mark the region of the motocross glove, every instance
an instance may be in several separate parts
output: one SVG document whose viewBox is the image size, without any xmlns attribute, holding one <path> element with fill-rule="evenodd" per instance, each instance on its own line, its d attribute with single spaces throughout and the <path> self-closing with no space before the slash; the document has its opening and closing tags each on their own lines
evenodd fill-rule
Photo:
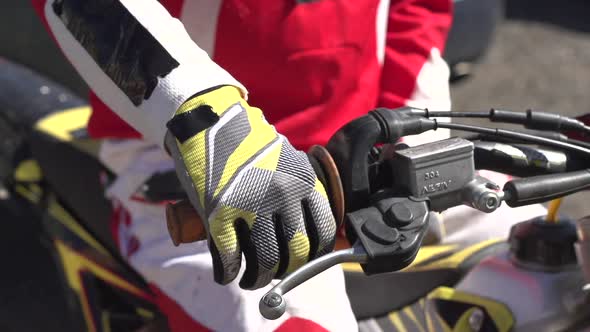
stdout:
<svg viewBox="0 0 590 332">
<path fill-rule="evenodd" d="M 175 160 L 177 172 L 192 204 L 204 221 L 208 236 L 208 244 L 213 257 L 214 277 L 217 283 L 226 284 L 235 279 L 240 269 L 243 253 L 246 260 L 246 269 L 240 281 L 240 288 L 255 289 L 267 285 L 272 279 L 281 277 L 293 271 L 311 259 L 332 251 L 336 232 L 336 222 L 332 214 L 325 189 L 317 177 L 305 153 L 297 150 L 265 120 L 260 109 L 252 107 L 242 98 L 238 89 L 232 86 L 221 86 L 204 91 L 185 102 L 168 123 L 166 145 Z"/>
</svg>

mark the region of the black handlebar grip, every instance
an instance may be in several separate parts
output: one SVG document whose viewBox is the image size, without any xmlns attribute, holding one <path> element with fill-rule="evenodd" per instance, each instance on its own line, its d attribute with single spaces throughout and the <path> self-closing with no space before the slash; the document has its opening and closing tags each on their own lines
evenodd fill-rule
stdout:
<svg viewBox="0 0 590 332">
<path fill-rule="evenodd" d="M 506 203 L 511 207 L 515 207 L 544 202 L 583 190 L 590 188 L 590 169 L 580 171 L 558 174 L 536 176 L 532 177 L 513 180 L 506 183 L 503 189 L 506 194 Z"/>
</svg>

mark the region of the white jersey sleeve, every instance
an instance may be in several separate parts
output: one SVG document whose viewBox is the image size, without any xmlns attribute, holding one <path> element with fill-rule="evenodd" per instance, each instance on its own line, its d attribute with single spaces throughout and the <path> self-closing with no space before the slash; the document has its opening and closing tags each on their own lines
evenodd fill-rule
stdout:
<svg viewBox="0 0 590 332">
<path fill-rule="evenodd" d="M 48 0 L 45 4 L 44 13 L 50 29 L 68 59 L 101 100 L 123 119 L 141 133 L 145 139 L 162 146 L 166 130 L 166 123 L 182 103 L 197 93 L 219 85 L 232 85 L 240 88 L 245 98 L 247 93 L 244 87 L 228 73 L 210 59 L 206 52 L 192 41 L 181 22 L 171 16 L 165 8 L 155 0 Z"/>
</svg>

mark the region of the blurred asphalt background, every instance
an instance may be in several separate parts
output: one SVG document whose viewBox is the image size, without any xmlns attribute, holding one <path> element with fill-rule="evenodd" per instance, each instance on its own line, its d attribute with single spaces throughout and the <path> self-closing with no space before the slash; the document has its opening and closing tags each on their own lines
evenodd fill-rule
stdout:
<svg viewBox="0 0 590 332">
<path fill-rule="evenodd" d="M 529 108 L 559 113 L 564 115 L 573 116 L 590 112 L 590 13 L 590 1 L 584 0 L 508 0 L 506 8 L 506 19 L 500 26 L 488 54 L 479 65 L 474 65 L 473 76 L 452 86 L 453 110 L 487 110 L 492 107 L 523 111 Z M 575 218 L 590 214 L 588 194 L 578 194 L 565 199 L 561 211 Z"/>
<path fill-rule="evenodd" d="M 590 112 L 590 19 L 590 2 L 586 0 L 508 0 L 505 20 L 499 28 L 488 55 L 473 68 L 473 77 L 452 86 L 454 110 L 485 110 L 494 107 L 516 110 L 532 108 L 572 115 Z M 0 241 L 0 257 L 5 268 L 0 276 L 1 287 L 0 296 L 0 330 L 5 331 L 20 331 L 39 330 L 35 326 L 44 326 L 46 331 L 61 330 L 60 326 L 66 318 L 45 300 L 60 295 L 59 285 L 49 281 L 41 283 L 21 276 L 33 274 L 41 278 L 52 268 L 52 263 L 42 248 L 30 248 L 23 240 L 37 237 L 34 230 L 25 225 L 6 227 L 8 220 L 4 220 L 4 234 L 12 234 L 11 239 Z M 2 0 L 0 7 L 0 56 L 19 59 L 26 64 L 41 63 L 39 69 L 52 76 L 70 77 L 61 83 L 76 87 L 77 92 L 84 93 L 84 85 L 69 67 L 63 66 L 63 59 L 43 30 L 36 16 L 32 14 L 28 1 L 18 0 Z M 583 205 L 589 200 L 577 195 L 566 200 L 562 211 L 574 217 L 580 217 L 590 213 Z M 34 320 L 26 314 L 27 309 L 46 314 L 34 316 Z M 32 49 L 45 49 L 44 54 L 36 54 Z M 22 322 L 15 326 L 7 321 L 14 320 Z M 6 272 L 19 270 L 18 276 Z"/>
</svg>

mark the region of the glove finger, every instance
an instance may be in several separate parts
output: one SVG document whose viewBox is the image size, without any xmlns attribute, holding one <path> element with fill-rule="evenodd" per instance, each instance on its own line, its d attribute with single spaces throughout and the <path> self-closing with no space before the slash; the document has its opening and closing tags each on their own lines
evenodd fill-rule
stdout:
<svg viewBox="0 0 590 332">
<path fill-rule="evenodd" d="M 235 250 L 238 252 L 229 254 L 227 253 L 223 253 L 217 246 L 213 240 L 209 240 L 209 247 L 212 257 L 214 277 L 214 280 L 221 285 L 225 285 L 233 281 L 237 276 L 240 270 L 241 264 L 241 256 L 239 247 Z"/>
<path fill-rule="evenodd" d="M 227 255 L 220 254 L 219 250 L 213 240 L 208 241 L 209 248 L 212 258 L 214 278 L 215 282 L 216 282 L 222 285 L 226 285 L 235 279 L 238 273 L 230 273 L 234 270 L 229 263 L 228 265 L 228 259 Z M 237 269 L 239 272 L 239 267 L 241 264 L 241 259 Z"/>
<path fill-rule="evenodd" d="M 297 206 L 298 214 L 288 213 L 283 221 L 283 225 L 285 232 L 285 238 L 287 242 L 288 250 L 288 256 L 289 260 L 286 273 L 291 273 L 303 265 L 308 262 L 310 254 L 310 242 L 307 233 L 302 210 L 300 205 L 298 203 Z"/>
<path fill-rule="evenodd" d="M 289 249 L 283 222 L 281 215 L 277 214 L 273 215 L 273 220 L 276 237 L 278 243 L 279 249 L 280 258 L 279 265 L 278 269 L 274 277 L 276 279 L 282 279 L 286 274 L 289 262 Z"/>
<path fill-rule="evenodd" d="M 244 214 L 238 209 L 227 207 L 224 209 L 220 209 L 218 215 L 210 221 L 209 230 L 210 234 L 209 241 L 209 247 L 213 257 L 214 275 L 215 281 L 223 285 L 228 284 L 236 278 L 240 270 L 241 262 L 241 252 L 240 245 L 234 223 L 235 220 L 241 219 Z"/>
<path fill-rule="evenodd" d="M 310 260 L 316 258 L 332 251 L 334 247 L 336 231 L 337 227 L 336 222 L 331 210 L 327 197 L 322 193 L 323 187 L 319 190 L 315 190 L 310 193 L 309 197 L 303 200 L 302 204 L 304 212 L 306 229 L 311 242 Z"/>
<path fill-rule="evenodd" d="M 242 251 L 246 259 L 246 269 L 240 281 L 240 287 L 244 289 L 255 289 L 266 286 L 275 276 L 280 269 L 281 253 L 275 230 L 274 223 L 267 216 L 258 216 L 256 220 L 251 227 L 243 220 L 239 221 L 236 226 Z"/>
<path fill-rule="evenodd" d="M 319 238 L 318 233 L 317 226 L 313 218 L 313 214 L 310 206 L 309 199 L 306 198 L 301 201 L 301 205 L 305 227 L 309 242 L 309 253 L 308 260 L 313 260 L 316 256 L 318 251 L 319 243 Z"/>
</svg>

